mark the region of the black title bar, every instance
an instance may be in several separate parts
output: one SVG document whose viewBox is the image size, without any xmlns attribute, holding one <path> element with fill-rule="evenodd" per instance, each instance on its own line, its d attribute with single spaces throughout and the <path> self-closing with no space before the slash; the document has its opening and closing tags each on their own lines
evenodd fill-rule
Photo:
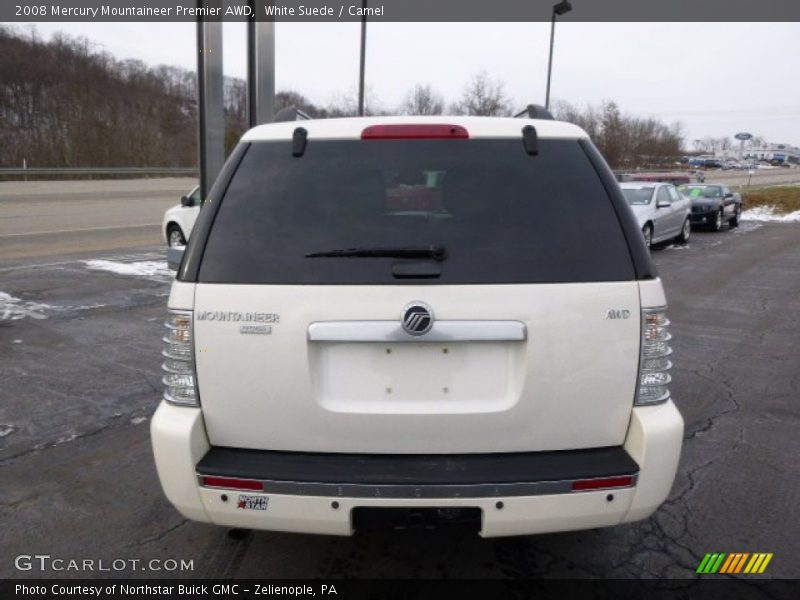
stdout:
<svg viewBox="0 0 800 600">
<path fill-rule="evenodd" d="M 359 22 L 365 15 L 362 0 L 216 0 L 40 0 L 4 0 L 0 4 L 0 22 L 153 22 L 196 21 L 199 17 L 215 21 L 344 22 Z M 558 20 L 582 22 L 743 22 L 800 21 L 800 2 L 796 0 L 571 0 L 572 10 L 558 16 Z M 366 17 L 373 22 L 524 22 L 548 21 L 552 18 L 555 0 L 366 0 Z"/>
<path fill-rule="evenodd" d="M 519 599 L 607 598 L 617 600 L 701 600 L 724 598 L 728 600 L 795 600 L 799 590 L 797 580 L 731 579 L 706 578 L 698 580 L 411 580 L 247 580 L 177 579 L 143 580 L 118 579 L 0 580 L 0 596 L 5 600 L 20 599 L 97 600 L 140 599 L 179 600 L 295 600 L 299 599 L 330 600 L 415 600 L 455 598 L 460 600 Z"/>
</svg>

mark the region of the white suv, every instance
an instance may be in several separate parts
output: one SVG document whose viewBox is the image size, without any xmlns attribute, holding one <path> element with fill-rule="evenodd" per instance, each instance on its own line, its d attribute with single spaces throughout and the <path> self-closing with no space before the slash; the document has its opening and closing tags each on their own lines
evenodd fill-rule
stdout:
<svg viewBox="0 0 800 600">
<path fill-rule="evenodd" d="M 243 137 L 211 191 L 186 250 L 170 294 L 164 362 L 166 393 L 151 423 L 155 462 L 166 496 L 185 517 L 230 527 L 348 535 L 367 517 L 401 510 L 428 518 L 474 518 L 483 536 L 526 534 L 610 526 L 647 517 L 667 498 L 682 449 L 683 421 L 669 394 L 670 340 L 664 292 L 633 215 L 611 171 L 581 128 L 552 120 L 466 117 L 380 117 L 275 123 L 254 128 Z"/>
<path fill-rule="evenodd" d="M 163 231 L 168 247 L 185 246 L 202 207 L 202 200 L 199 186 L 195 186 L 187 195 L 181 197 L 181 203 L 169 208 L 165 213 L 162 224 L 162 233 Z"/>
</svg>

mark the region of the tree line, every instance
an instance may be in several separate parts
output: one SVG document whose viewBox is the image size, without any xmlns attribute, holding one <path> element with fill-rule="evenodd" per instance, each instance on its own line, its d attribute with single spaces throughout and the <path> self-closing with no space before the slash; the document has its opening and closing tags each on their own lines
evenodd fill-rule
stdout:
<svg viewBox="0 0 800 600">
<path fill-rule="evenodd" d="M 717 137 L 707 136 L 701 139 L 694 140 L 694 147 L 700 152 L 709 154 L 730 153 L 738 150 L 740 146 L 740 142 L 728 136 Z M 761 136 L 755 136 L 745 141 L 744 148 L 748 150 L 761 147 L 766 144 L 766 139 Z"/>
<path fill-rule="evenodd" d="M 24 160 L 28 166 L 53 167 L 91 167 L 136 166 L 182 167 L 195 166 L 197 157 L 196 134 L 197 121 L 196 80 L 194 71 L 170 66 L 149 66 L 139 60 L 118 60 L 105 52 L 97 51 L 87 39 L 58 34 L 45 42 L 33 31 L 26 35 L 0 26 L 0 167 L 21 166 Z M 680 125 L 624 114 L 614 102 L 582 107 L 559 101 L 553 106 L 556 118 L 576 123 L 587 131 L 611 165 L 618 168 L 649 166 L 682 153 L 683 137 Z M 386 109 L 368 88 L 365 112 L 372 114 L 511 116 L 525 107 L 508 96 L 504 83 L 480 71 L 466 83 L 459 97 L 450 103 L 431 85 L 419 84 L 409 90 L 400 105 Z M 275 110 L 294 105 L 317 119 L 357 115 L 356 93 L 337 94 L 328 104 L 317 104 L 296 91 L 286 90 L 276 93 Z M 242 79 L 225 78 L 224 90 L 226 148 L 231 149 L 246 128 L 246 84 Z"/>
</svg>

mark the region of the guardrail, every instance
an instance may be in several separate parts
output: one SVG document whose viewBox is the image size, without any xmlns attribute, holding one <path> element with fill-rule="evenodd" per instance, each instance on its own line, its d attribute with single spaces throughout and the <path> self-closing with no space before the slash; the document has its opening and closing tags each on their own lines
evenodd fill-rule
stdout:
<svg viewBox="0 0 800 600">
<path fill-rule="evenodd" d="M 771 169 L 739 170 L 725 170 L 717 169 L 699 172 L 703 174 L 702 182 L 708 184 L 720 184 L 738 188 L 771 186 L 776 185 L 791 185 L 800 183 L 800 168 L 775 168 Z M 646 170 L 638 171 L 632 170 L 630 171 L 613 171 L 619 181 L 661 181 L 677 183 L 677 179 L 668 176 L 671 174 L 680 175 L 689 175 L 690 171 L 674 170 L 667 172 L 656 170 Z M 691 180 L 701 182 L 694 171 L 690 173 Z"/>
<path fill-rule="evenodd" d="M 31 167 L 29 168 L 0 168 L 0 176 L 26 176 L 47 175 L 51 176 L 66 175 L 136 175 L 140 176 L 153 175 L 165 175 L 176 176 L 180 175 L 197 176 L 198 172 L 197 168 L 193 167 L 80 167 L 69 168 Z"/>
</svg>

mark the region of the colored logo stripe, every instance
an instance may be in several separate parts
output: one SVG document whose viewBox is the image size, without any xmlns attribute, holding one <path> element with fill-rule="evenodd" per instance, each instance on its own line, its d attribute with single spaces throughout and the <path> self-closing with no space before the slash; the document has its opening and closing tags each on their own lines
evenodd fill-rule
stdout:
<svg viewBox="0 0 800 600">
<path fill-rule="evenodd" d="M 749 557 L 749 553 L 734 553 L 729 555 L 719 572 L 728 574 L 739 573 L 743 567 L 745 560 Z"/>
<path fill-rule="evenodd" d="M 712 573 L 716 573 L 726 555 L 725 553 L 715 553 L 711 554 L 706 554 L 696 572 L 705 574 Z"/>
<path fill-rule="evenodd" d="M 737 574 L 743 572 L 747 574 L 759 574 L 764 572 L 766 567 L 773 557 L 773 553 L 707 553 L 701 562 L 696 572 L 700 574 Z"/>
<path fill-rule="evenodd" d="M 753 554 L 751 559 L 744 571 L 746 573 L 763 573 L 767 565 L 771 560 L 773 556 L 773 553 L 756 553 L 758 554 Z"/>
</svg>

